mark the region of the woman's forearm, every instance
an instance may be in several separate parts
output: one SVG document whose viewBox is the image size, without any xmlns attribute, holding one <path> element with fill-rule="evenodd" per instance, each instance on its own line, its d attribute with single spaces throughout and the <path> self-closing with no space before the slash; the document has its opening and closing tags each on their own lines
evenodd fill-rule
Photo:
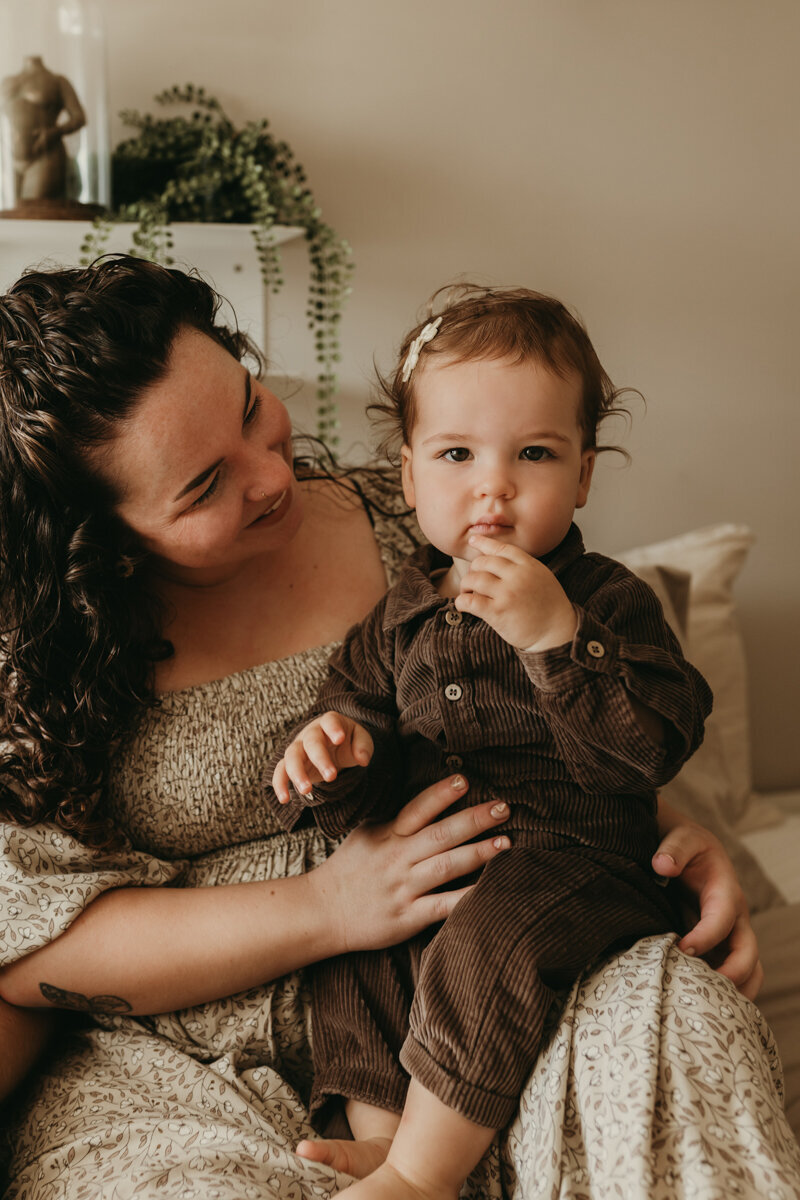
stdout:
<svg viewBox="0 0 800 1200">
<path fill-rule="evenodd" d="M 51 943 L 0 971 L 0 997 L 21 1007 L 53 1006 L 97 1011 L 151 1014 L 188 1007 L 247 989 L 345 949 L 334 915 L 319 892 L 324 872 L 314 871 L 297 877 L 208 888 L 128 888 L 109 891 L 90 904 L 70 928 Z"/>
<path fill-rule="evenodd" d="M 5 1099 L 32 1068 L 46 1044 L 53 1028 L 56 1017 L 50 1013 L 15 1007 L 0 999 L 0 1100 Z"/>
<path fill-rule="evenodd" d="M 55 940 L 0 971 L 0 998 L 23 1007 L 55 1007 L 140 1014 L 167 1012 L 232 995 L 311 963 L 351 950 L 368 950 L 397 944 L 447 917 L 464 894 L 462 885 L 442 892 L 442 886 L 469 876 L 508 847 L 508 838 L 493 836 L 509 817 L 508 808 L 490 801 L 442 817 L 469 786 L 460 774 L 438 782 L 407 803 L 391 823 L 359 825 L 316 869 L 296 877 L 206 888 L 122 888 L 102 894 Z"/>
</svg>

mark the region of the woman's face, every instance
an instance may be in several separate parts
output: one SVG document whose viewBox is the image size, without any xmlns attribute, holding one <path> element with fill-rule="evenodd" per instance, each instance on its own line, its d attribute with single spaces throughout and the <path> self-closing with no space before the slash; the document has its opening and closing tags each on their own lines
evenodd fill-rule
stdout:
<svg viewBox="0 0 800 1200">
<path fill-rule="evenodd" d="M 143 392 L 141 400 L 115 440 L 103 449 L 99 462 L 102 473 L 111 478 L 122 498 L 117 511 L 166 575 L 200 584 L 225 580 L 249 559 L 283 548 L 295 535 L 302 519 L 302 505 L 292 467 L 291 428 L 286 408 L 216 341 L 192 328 L 183 328 L 175 338 L 165 376 Z"/>
</svg>

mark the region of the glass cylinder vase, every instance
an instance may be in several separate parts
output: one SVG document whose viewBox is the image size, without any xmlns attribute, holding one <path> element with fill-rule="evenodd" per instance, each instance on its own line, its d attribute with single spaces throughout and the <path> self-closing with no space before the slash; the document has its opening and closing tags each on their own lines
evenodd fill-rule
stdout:
<svg viewBox="0 0 800 1200">
<path fill-rule="evenodd" d="M 0 0 L 0 217 L 88 219 L 110 206 L 110 159 L 105 54 L 105 20 L 102 0 Z"/>
</svg>

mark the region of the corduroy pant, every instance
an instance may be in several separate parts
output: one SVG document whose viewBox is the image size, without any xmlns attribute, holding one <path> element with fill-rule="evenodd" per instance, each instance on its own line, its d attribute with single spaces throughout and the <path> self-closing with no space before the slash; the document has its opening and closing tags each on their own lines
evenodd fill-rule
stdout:
<svg viewBox="0 0 800 1200">
<path fill-rule="evenodd" d="M 544 1021 L 557 989 L 568 986 L 585 966 L 605 951 L 627 945 L 641 937 L 678 928 L 680 919 L 669 890 L 659 886 L 651 870 L 616 855 L 577 844 L 550 848 L 513 847 L 488 863 L 450 917 L 434 931 L 385 951 L 352 953 L 317 965 L 313 981 L 313 1040 L 315 1075 L 311 1106 L 317 1128 L 324 1130 L 343 1099 L 358 1099 L 398 1113 L 403 1109 L 409 1074 L 448 1106 L 477 1124 L 498 1129 L 512 1121 L 522 1089 L 538 1057 Z"/>
</svg>

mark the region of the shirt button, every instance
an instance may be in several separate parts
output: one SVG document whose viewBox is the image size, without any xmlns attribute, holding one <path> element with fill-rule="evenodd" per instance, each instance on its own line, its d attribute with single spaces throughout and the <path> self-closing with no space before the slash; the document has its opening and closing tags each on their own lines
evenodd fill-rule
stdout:
<svg viewBox="0 0 800 1200">
<path fill-rule="evenodd" d="M 448 769 L 453 770 L 459 770 L 463 765 L 463 761 L 460 755 L 454 754 L 446 756 L 445 764 Z"/>
<path fill-rule="evenodd" d="M 605 649 L 602 643 L 596 640 L 589 640 L 586 645 L 586 649 L 591 656 L 598 659 L 603 657 L 605 654 Z"/>
<path fill-rule="evenodd" d="M 448 609 L 445 614 L 445 619 L 448 625 L 455 627 L 461 624 L 462 618 L 462 613 L 457 610 L 452 610 Z"/>
<path fill-rule="evenodd" d="M 444 690 L 446 698 L 450 701 L 458 701 L 462 697 L 463 691 L 460 685 L 454 683 L 446 686 Z"/>
</svg>

